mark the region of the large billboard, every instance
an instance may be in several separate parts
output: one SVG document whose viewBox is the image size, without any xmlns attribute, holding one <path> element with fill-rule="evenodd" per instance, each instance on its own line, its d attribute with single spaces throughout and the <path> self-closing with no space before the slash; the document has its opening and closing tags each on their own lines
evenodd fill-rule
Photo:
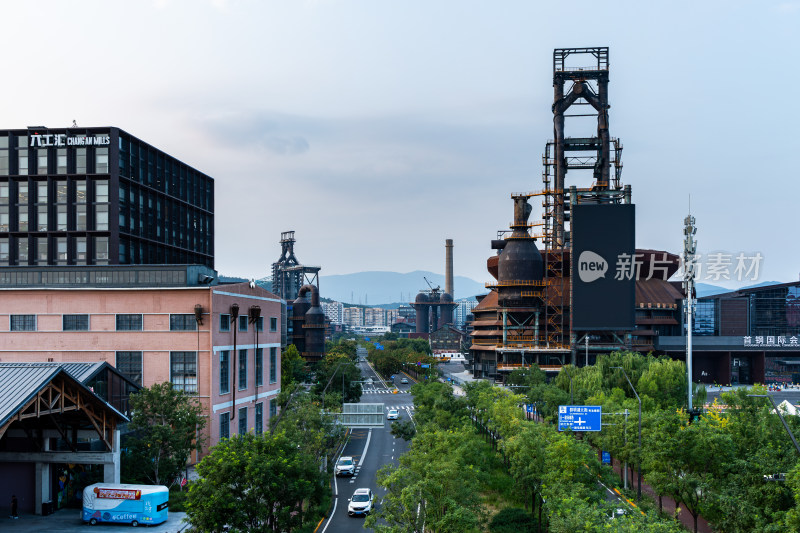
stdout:
<svg viewBox="0 0 800 533">
<path fill-rule="evenodd" d="M 571 217 L 572 261 L 571 270 L 573 331 L 602 330 L 633 330 L 635 323 L 635 281 L 638 275 L 638 264 L 635 259 L 635 206 L 631 204 L 618 205 L 598 204 L 579 204 L 572 207 Z"/>
</svg>

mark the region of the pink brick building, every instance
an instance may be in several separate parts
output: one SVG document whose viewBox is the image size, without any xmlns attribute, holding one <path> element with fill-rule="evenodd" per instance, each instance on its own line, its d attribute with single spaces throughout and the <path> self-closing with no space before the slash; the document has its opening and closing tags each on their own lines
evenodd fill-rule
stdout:
<svg viewBox="0 0 800 533">
<path fill-rule="evenodd" d="M 98 288 L 0 288 L 0 362 L 77 362 L 106 361 L 143 387 L 166 381 L 198 397 L 208 417 L 208 449 L 222 437 L 245 431 L 261 432 L 269 427 L 269 420 L 276 412 L 276 397 L 280 390 L 280 358 L 281 300 L 271 293 L 250 283 L 166 287 Z"/>
</svg>

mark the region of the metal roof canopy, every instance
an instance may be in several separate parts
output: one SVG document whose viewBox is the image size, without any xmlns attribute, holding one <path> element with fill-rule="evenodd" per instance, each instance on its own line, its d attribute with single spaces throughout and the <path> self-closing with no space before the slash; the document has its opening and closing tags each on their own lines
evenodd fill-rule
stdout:
<svg viewBox="0 0 800 533">
<path fill-rule="evenodd" d="M 128 420 L 125 416 L 98 396 L 80 381 L 93 375 L 106 363 L 0 363 L 0 439 L 13 424 L 29 426 L 28 420 L 36 419 L 39 426 L 45 423 L 48 429 L 56 429 L 65 441 L 70 442 L 68 429 L 80 426 L 94 430 L 109 451 L 115 449 L 114 441 L 118 422 L 124 422 Z"/>
</svg>

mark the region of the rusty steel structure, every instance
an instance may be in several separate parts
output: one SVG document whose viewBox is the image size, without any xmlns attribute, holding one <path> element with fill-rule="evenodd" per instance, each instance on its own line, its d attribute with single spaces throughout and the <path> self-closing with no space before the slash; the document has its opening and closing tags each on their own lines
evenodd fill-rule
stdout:
<svg viewBox="0 0 800 533">
<path fill-rule="evenodd" d="M 577 350 L 586 348 L 585 364 L 589 364 L 589 338 L 594 352 L 632 347 L 631 336 L 605 332 L 581 332 L 581 338 L 572 330 L 570 268 L 571 247 L 570 230 L 571 208 L 579 203 L 618 204 L 631 202 L 631 188 L 621 183 L 622 161 L 622 143 L 610 135 L 608 86 L 609 80 L 609 51 L 607 47 L 588 48 L 560 48 L 553 51 L 553 139 L 547 141 L 542 160 L 544 189 L 535 192 L 513 193 L 514 218 L 509 231 L 501 231 L 491 245 L 499 254 L 488 259 L 487 268 L 496 280 L 485 285 L 492 290 L 473 310 L 474 315 L 471 352 L 474 376 L 502 379 L 503 373 L 535 363 L 545 370 L 557 372 L 565 363 L 578 363 Z M 596 119 L 596 130 L 592 135 L 569 136 L 567 126 L 584 124 Z M 528 222 L 532 207 L 527 203 L 533 198 L 541 198 L 542 220 Z"/>
<path fill-rule="evenodd" d="M 322 267 L 300 264 L 294 253 L 295 235 L 294 231 L 281 232 L 280 242 L 282 250 L 280 259 L 272 264 L 272 272 L 271 291 L 289 303 L 298 297 L 298 292 L 303 285 L 314 285 L 319 289 L 319 281 L 318 274 Z"/>
</svg>

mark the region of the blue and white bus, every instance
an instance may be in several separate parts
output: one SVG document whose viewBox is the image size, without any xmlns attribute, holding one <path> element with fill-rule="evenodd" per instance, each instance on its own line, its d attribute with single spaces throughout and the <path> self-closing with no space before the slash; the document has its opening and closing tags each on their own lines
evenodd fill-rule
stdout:
<svg viewBox="0 0 800 533">
<path fill-rule="evenodd" d="M 96 483 L 85 488 L 83 492 L 83 507 L 81 517 L 83 521 L 95 525 L 102 522 L 123 523 L 128 523 L 135 527 L 139 525 L 154 525 L 164 523 L 168 518 L 168 506 L 169 492 L 167 486 L 120 484 Z"/>
</svg>

